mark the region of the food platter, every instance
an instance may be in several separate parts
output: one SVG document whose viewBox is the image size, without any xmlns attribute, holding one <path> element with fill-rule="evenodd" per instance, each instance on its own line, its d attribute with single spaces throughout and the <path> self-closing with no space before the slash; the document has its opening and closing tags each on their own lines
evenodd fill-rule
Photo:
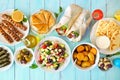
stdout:
<svg viewBox="0 0 120 80">
<path fill-rule="evenodd" d="M 49 11 L 49 10 L 44 10 L 42 9 L 35 12 L 31 15 L 31 17 L 30 17 L 30 25 L 31 25 L 31 29 L 33 33 L 40 35 L 41 34 L 41 35 L 46 35 L 50 33 L 54 30 L 53 28 L 54 28 L 54 26 L 56 22 L 56 19 L 54 13 L 52 11 Z M 49 30 L 47 32 L 44 33 L 43 31 L 42 33 L 39 33 L 39 29 L 37 28 L 37 26 L 44 25 L 44 24 L 47 24 L 47 22 L 46 21 L 48 21 L 49 22 L 50 18 L 51 15 L 53 18 L 55 20 L 53 21 L 53 25 L 52 26 L 50 26 L 51 28 L 49 28 Z M 43 22 L 41 21 L 41 18 L 43 19 Z M 41 18 L 39 16 L 42 16 Z M 46 25 L 45 27 L 47 27 Z M 50 14 L 48 15 L 48 14 Z M 42 13 L 42 14 L 41 14 Z M 47 18 L 48 17 L 48 18 Z M 35 19 L 35 20 L 34 19 Z M 37 19 L 37 20 L 36 19 Z M 34 21 L 33 20 L 34 20 Z M 48 23 L 49 24 L 49 23 Z M 48 27 L 49 27 L 49 26 Z M 42 29 L 42 28 L 41 29 Z"/>
<path fill-rule="evenodd" d="M 13 52 L 10 50 L 11 49 L 5 46 L 1 45 L 0 46 L 1 47 L 6 50 L 7 50 L 8 54 L 9 52 L 10 64 L 4 67 L 0 68 L 0 72 L 8 70 L 12 65 L 14 61 Z"/>
<path fill-rule="evenodd" d="M 27 29 L 24 31 L 20 29 L 17 30 L 23 34 L 23 36 L 22 38 L 24 38 L 28 35 L 29 31 L 29 27 L 30 29 L 28 19 L 26 22 L 22 22 L 23 24 L 22 25 L 26 26 Z M 10 45 L 15 45 L 21 42 L 22 40 L 11 42 L 13 43 L 9 43 L 2 35 L 0 35 L 1 39 L 0 37 L 0 42 Z M 15 10 L 13 9 L 10 9 L 0 12 L 0 22 L 1 22 L 3 18 L 2 17 L 3 14 L 12 15 L 12 12 Z M 26 19 L 28 18 L 24 15 L 24 16 Z M 14 25 L 14 27 L 15 27 L 15 26 Z"/>
<path fill-rule="evenodd" d="M 96 36 L 95 34 L 98 26 L 99 21 L 97 21 L 92 28 L 90 35 L 90 39 L 93 44 L 96 45 L 96 41 L 95 43 L 97 37 Z M 101 53 L 106 54 L 113 54 L 119 51 L 120 49 L 119 47 L 118 49 L 116 49 L 112 51 L 111 51 L 108 49 L 102 50 L 104 49 L 99 49 Z M 101 19 L 107 21 L 112 20 L 116 22 L 116 23 L 120 25 L 120 22 L 112 18 L 103 18 L 105 19 Z"/>
<path fill-rule="evenodd" d="M 35 52 L 35 59 L 36 63 L 38 66 L 46 71 L 54 72 L 58 72 L 64 70 L 67 66 L 69 64 L 70 60 L 71 51 L 67 43 L 62 39 L 58 37 L 54 37 L 50 36 L 52 37 L 48 37 L 44 39 L 36 46 L 35 50 L 34 54 Z M 40 63 L 38 62 L 39 54 L 40 49 L 39 49 L 42 43 L 46 41 L 49 40 L 55 42 L 56 41 L 65 45 L 66 51 L 64 52 L 67 52 L 68 56 L 62 66 L 58 67 L 60 68 L 56 70 L 52 69 L 49 69 L 45 67 L 42 67 Z"/>
</svg>

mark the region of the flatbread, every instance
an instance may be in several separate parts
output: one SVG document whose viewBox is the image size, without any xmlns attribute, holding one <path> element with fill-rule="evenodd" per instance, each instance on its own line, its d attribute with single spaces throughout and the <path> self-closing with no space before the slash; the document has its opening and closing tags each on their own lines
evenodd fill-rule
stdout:
<svg viewBox="0 0 120 80">
<path fill-rule="evenodd" d="M 107 36 L 110 40 L 111 43 L 110 44 L 109 50 L 112 51 L 118 48 L 120 48 L 120 25 L 118 24 L 116 24 L 118 23 L 113 20 L 102 20 L 98 23 L 98 27 L 96 31 L 96 36 Z"/>
<path fill-rule="evenodd" d="M 120 48 L 120 31 L 117 30 L 113 35 L 111 39 L 110 50 L 110 51 L 114 50 L 118 48 Z"/>
</svg>

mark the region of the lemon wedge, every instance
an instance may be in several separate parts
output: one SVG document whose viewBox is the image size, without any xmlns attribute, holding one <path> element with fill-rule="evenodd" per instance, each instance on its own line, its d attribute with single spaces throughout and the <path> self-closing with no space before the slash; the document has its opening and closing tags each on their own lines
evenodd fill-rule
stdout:
<svg viewBox="0 0 120 80">
<path fill-rule="evenodd" d="M 120 10 L 117 10 L 114 15 L 115 18 L 120 21 Z"/>
<path fill-rule="evenodd" d="M 23 13 L 19 10 L 15 10 L 17 11 L 13 11 L 12 16 L 13 21 L 17 22 L 21 22 L 23 19 Z"/>
</svg>

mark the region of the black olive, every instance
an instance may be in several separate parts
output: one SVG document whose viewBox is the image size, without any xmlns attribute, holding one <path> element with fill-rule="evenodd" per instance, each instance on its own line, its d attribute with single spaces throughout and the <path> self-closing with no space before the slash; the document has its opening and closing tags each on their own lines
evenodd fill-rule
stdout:
<svg viewBox="0 0 120 80">
<path fill-rule="evenodd" d="M 47 59 L 48 63 L 52 63 L 54 61 L 51 59 Z"/>
</svg>

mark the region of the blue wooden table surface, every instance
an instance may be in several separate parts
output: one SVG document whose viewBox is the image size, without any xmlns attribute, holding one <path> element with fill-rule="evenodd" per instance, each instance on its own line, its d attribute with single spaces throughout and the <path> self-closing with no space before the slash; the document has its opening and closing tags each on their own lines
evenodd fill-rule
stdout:
<svg viewBox="0 0 120 80">
<path fill-rule="evenodd" d="M 15 64 L 14 62 L 13 66 L 8 70 L 3 72 L 0 72 L 0 80 L 120 80 L 120 69 L 115 67 L 105 72 L 98 69 L 98 67 L 95 67 L 93 70 L 89 71 L 82 71 L 77 69 L 73 66 L 71 62 L 70 63 L 64 71 L 57 73 L 46 72 L 43 70 L 38 68 L 36 69 L 24 68 Z M 91 12 L 95 9 L 102 9 L 102 10 L 104 13 L 104 17 L 113 17 L 114 12 L 119 9 L 120 9 L 120 0 L 0 0 L 0 11 L 2 11 L 8 9 L 19 9 L 24 12 L 27 17 L 29 18 L 32 13 L 41 9 L 46 9 L 54 12 L 58 12 L 59 8 L 59 6 L 61 6 L 65 9 L 68 6 L 73 3 L 77 4 L 86 9 L 90 10 Z M 81 41 L 78 43 L 85 42 L 90 42 L 89 37 L 91 35 L 89 35 L 92 25 L 93 27 L 94 22 L 94 20 L 91 25 L 89 27 L 85 35 Z M 6 46 L 8 46 L 14 52 L 16 48 L 17 48 L 24 45 L 22 44 L 24 43 L 20 43 L 20 44 L 13 46 L 6 45 Z M 72 49 L 78 44 L 76 43 L 74 44 L 69 42 L 66 38 L 62 38 L 68 43 L 69 43 L 70 48 Z M 51 36 L 50 35 L 58 36 L 55 32 L 52 32 L 52 33 L 47 36 Z M 0 44 L 1 45 L 5 45 L 1 43 Z"/>
</svg>

